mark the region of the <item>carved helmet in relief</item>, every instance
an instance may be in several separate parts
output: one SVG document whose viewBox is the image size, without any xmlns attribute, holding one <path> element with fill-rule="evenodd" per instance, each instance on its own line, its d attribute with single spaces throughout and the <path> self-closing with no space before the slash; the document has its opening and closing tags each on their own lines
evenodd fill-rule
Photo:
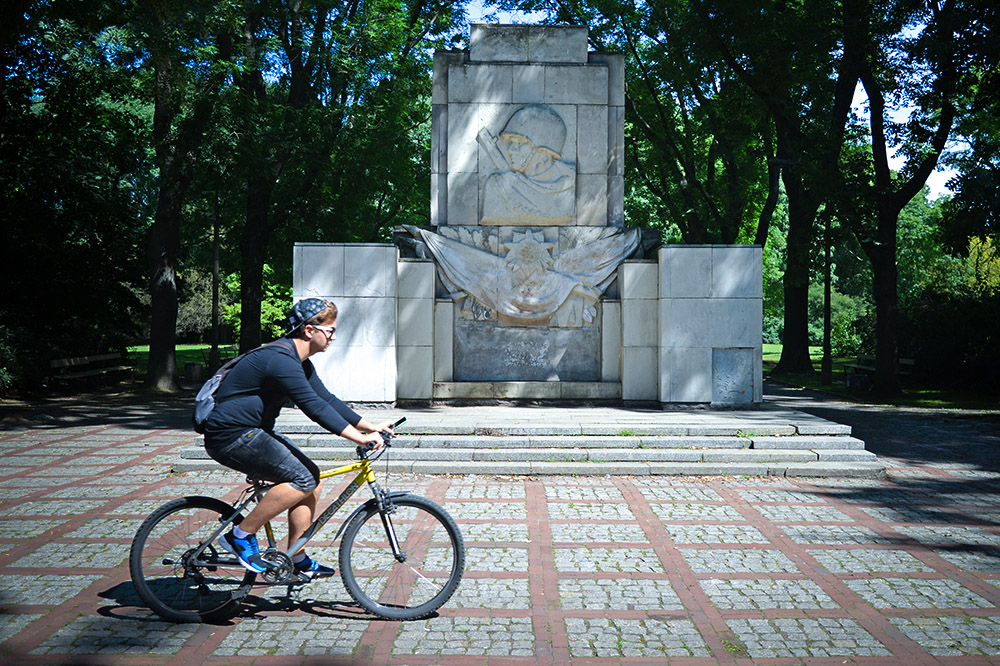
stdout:
<svg viewBox="0 0 1000 666">
<path fill-rule="evenodd" d="M 562 119 L 554 110 L 547 106 L 538 104 L 533 104 L 522 107 L 512 115 L 501 132 L 501 136 L 508 134 L 516 135 L 529 139 L 536 149 L 543 149 L 549 151 L 557 159 L 561 156 L 566 137 L 566 126 Z"/>
</svg>

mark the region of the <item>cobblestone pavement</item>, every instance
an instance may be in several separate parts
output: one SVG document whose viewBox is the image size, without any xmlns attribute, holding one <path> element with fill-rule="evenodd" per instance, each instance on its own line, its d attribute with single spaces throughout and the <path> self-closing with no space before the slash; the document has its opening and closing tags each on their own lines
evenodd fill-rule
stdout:
<svg viewBox="0 0 1000 666">
<path fill-rule="evenodd" d="M 7 418 L 0 430 L 0 664 L 246 665 L 322 664 L 463 665 L 744 664 L 1000 664 L 1000 472 L 995 465 L 996 423 L 893 412 L 881 427 L 875 411 L 859 422 L 890 465 L 888 480 L 649 477 L 548 477 L 390 476 L 384 485 L 429 496 L 455 515 L 468 543 L 468 567 L 460 590 L 436 618 L 406 623 L 375 621 L 350 605 L 338 578 L 308 591 L 319 598 L 284 599 L 277 591 L 257 590 L 234 621 L 218 625 L 177 625 L 162 621 L 141 607 L 130 583 L 126 564 L 132 535 L 145 514 L 172 497 L 203 493 L 234 500 L 241 487 L 238 474 L 222 471 L 171 475 L 170 463 L 195 437 L 185 426 L 187 408 L 113 401 Z M 827 418 L 849 423 L 856 408 L 825 405 Z M 335 543 L 319 541 L 312 552 L 333 559 Z M 892 437 L 878 440 L 878 428 L 887 426 Z"/>
</svg>

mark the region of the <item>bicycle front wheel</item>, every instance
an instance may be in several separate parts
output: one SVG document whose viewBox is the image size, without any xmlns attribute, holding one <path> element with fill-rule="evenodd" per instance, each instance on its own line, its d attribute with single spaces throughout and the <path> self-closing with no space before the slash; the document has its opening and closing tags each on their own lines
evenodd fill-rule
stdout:
<svg viewBox="0 0 1000 666">
<path fill-rule="evenodd" d="M 406 495 L 392 498 L 394 511 L 385 517 L 391 524 L 405 561 L 400 562 L 393 554 L 382 518 L 376 507 L 371 506 L 354 517 L 344 532 L 339 551 L 339 562 L 342 580 L 351 597 L 365 609 L 381 618 L 396 620 L 413 620 L 429 616 L 451 598 L 463 577 L 465 562 L 465 547 L 460 531 L 451 516 L 434 502 L 418 496 Z"/>
<path fill-rule="evenodd" d="M 154 612 L 166 619 L 177 622 L 219 621 L 231 618 L 238 612 L 240 602 L 250 590 L 256 575 L 243 569 L 236 559 L 216 543 L 209 543 L 199 555 L 193 555 L 219 526 L 236 512 L 232 506 L 214 498 L 193 496 L 172 501 L 160 507 L 142 523 L 132 543 L 129 562 L 132 581 L 139 596 Z"/>
</svg>

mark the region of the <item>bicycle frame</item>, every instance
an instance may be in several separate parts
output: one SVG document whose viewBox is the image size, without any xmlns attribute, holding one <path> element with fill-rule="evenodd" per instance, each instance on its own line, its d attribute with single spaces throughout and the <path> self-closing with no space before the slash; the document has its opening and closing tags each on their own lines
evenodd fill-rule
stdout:
<svg viewBox="0 0 1000 666">
<path fill-rule="evenodd" d="M 290 556 L 303 548 L 306 544 L 354 494 L 365 482 L 371 487 L 374 497 L 357 509 L 344 522 L 334 539 L 338 538 L 355 514 L 362 511 L 374 501 L 378 506 L 393 554 L 398 561 L 405 561 L 405 555 L 400 551 L 393 526 L 386 510 L 385 499 L 408 494 L 404 492 L 384 493 L 376 481 L 370 460 L 363 456 L 359 461 L 321 472 L 320 479 L 328 478 L 358 472 L 355 477 L 332 503 L 318 516 L 301 537 L 294 542 L 286 553 Z M 250 495 L 235 508 L 235 512 L 215 530 L 209 538 L 190 554 L 190 558 L 200 558 L 205 549 L 233 524 L 233 519 L 242 513 L 247 506 L 257 501 L 273 486 L 250 480 L 252 484 Z M 269 520 L 264 526 L 269 549 L 278 550 L 275 535 Z"/>
<path fill-rule="evenodd" d="M 374 499 L 382 503 L 382 491 L 375 479 L 375 475 L 370 462 L 366 457 L 359 461 L 321 472 L 320 479 L 349 474 L 355 471 L 359 472 L 340 494 L 314 521 L 301 537 L 294 542 L 287 552 L 291 555 L 303 548 L 317 531 L 323 527 L 329 520 L 354 494 L 365 482 L 372 488 Z M 276 542 L 270 521 L 264 525 L 269 547 L 276 547 Z M 393 553 L 398 556 L 399 551 L 395 543 L 395 533 L 390 530 L 390 540 L 393 546 Z M 336 540 L 350 519 L 347 519 L 334 538 Z"/>
</svg>

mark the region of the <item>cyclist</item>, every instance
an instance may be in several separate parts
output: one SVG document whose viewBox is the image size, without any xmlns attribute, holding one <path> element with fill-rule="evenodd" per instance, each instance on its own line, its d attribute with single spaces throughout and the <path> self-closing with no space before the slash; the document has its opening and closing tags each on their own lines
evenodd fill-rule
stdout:
<svg viewBox="0 0 1000 666">
<path fill-rule="evenodd" d="M 308 297 L 294 304 L 288 314 L 289 331 L 282 338 L 247 355 L 233 367 L 218 388 L 215 407 L 205 424 L 204 440 L 207 454 L 219 463 L 255 478 L 276 483 L 242 522 L 220 538 L 221 546 L 236 556 L 244 568 L 259 573 L 266 569 L 254 534 L 268 521 L 288 510 L 288 548 L 312 523 L 321 488 L 318 466 L 291 441 L 274 430 L 276 419 L 286 400 L 290 400 L 311 419 L 328 430 L 354 443 L 381 448 L 383 441 L 380 433 L 391 433 L 391 421 L 373 424 L 360 416 L 329 391 L 318 377 L 310 357 L 327 349 L 336 336 L 337 308 L 332 302 Z M 297 571 L 309 578 L 332 575 L 336 570 L 311 559 L 303 549 L 291 555 Z"/>
</svg>

